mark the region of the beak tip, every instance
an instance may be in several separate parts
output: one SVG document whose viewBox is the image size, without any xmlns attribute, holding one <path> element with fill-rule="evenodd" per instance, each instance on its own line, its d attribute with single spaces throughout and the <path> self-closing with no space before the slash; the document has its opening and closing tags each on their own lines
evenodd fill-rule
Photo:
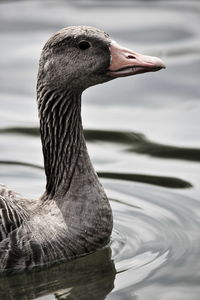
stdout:
<svg viewBox="0 0 200 300">
<path fill-rule="evenodd" d="M 157 57 L 152 57 L 153 60 L 156 66 L 157 64 L 159 68 L 160 66 L 160 69 L 166 69 L 166 66 L 162 59 L 161 59 Z"/>
<path fill-rule="evenodd" d="M 161 64 L 162 69 L 166 69 L 166 66 L 164 62 L 162 62 L 162 66 Z"/>
</svg>

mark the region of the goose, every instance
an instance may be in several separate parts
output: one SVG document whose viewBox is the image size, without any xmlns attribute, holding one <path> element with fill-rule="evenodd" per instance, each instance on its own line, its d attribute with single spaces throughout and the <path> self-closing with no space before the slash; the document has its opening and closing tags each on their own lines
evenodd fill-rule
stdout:
<svg viewBox="0 0 200 300">
<path fill-rule="evenodd" d="M 93 252 L 109 244 L 113 226 L 113 220 L 111 208 L 108 199 L 89 158 L 84 137 L 81 116 L 81 96 L 84 90 L 91 86 L 109 81 L 119 77 L 124 77 L 159 70 L 166 67 L 161 59 L 143 55 L 122 47 L 112 40 L 108 34 L 101 30 L 90 26 L 68 26 L 52 35 L 43 47 L 39 63 L 39 68 L 37 80 L 37 100 L 40 123 L 41 140 L 44 159 L 44 166 L 46 177 L 46 188 L 42 196 L 36 200 L 28 200 L 10 190 L 5 185 L 0 185 L 0 271 L 31 269 L 37 266 L 49 265 L 53 263 L 70 260 Z"/>
</svg>

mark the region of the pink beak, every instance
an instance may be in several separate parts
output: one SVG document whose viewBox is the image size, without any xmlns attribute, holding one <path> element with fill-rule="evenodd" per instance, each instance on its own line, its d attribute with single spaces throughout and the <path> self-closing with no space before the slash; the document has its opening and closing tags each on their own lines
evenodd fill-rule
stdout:
<svg viewBox="0 0 200 300">
<path fill-rule="evenodd" d="M 110 47 L 111 59 L 111 63 L 109 67 L 109 70 L 108 75 L 109 75 L 114 78 L 127 76 L 148 72 L 152 72 L 157 71 L 163 68 L 165 68 L 165 66 L 164 62 L 160 59 L 156 57 L 147 56 L 134 52 L 131 50 L 124 48 L 123 48 L 116 43 L 112 42 Z"/>
</svg>

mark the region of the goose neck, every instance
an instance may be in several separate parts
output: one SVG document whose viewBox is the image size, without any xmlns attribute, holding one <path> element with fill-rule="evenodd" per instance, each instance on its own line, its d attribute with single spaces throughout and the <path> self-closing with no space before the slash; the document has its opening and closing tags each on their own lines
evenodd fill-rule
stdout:
<svg viewBox="0 0 200 300">
<path fill-rule="evenodd" d="M 69 91 L 52 90 L 44 88 L 38 89 L 38 103 L 40 122 L 40 127 L 42 144 L 44 159 L 44 165 L 46 176 L 46 195 L 48 198 L 52 198 L 56 196 L 56 194 L 65 194 L 69 189 L 75 168 L 81 149 L 86 149 L 82 126 L 81 115 L 81 93 Z"/>
</svg>

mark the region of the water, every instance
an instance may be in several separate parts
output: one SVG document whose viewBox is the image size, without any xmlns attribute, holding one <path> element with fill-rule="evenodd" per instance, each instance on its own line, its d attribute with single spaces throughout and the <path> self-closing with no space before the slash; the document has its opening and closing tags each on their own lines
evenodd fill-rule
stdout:
<svg viewBox="0 0 200 300">
<path fill-rule="evenodd" d="M 0 181 L 25 196 L 35 198 L 43 192 L 45 181 L 35 99 L 35 88 L 38 58 L 43 44 L 53 32 L 68 25 L 85 24 L 96 26 L 104 29 L 116 40 L 134 50 L 162 57 L 167 65 L 167 70 L 113 81 L 87 90 L 83 98 L 83 122 L 90 155 L 110 199 L 114 216 L 114 229 L 110 248 L 105 248 L 91 255 L 47 269 L 0 277 L 0 299 L 39 299 L 43 300 L 62 299 L 105 299 L 170 300 L 199 299 L 200 289 L 200 233 L 200 141 L 199 137 L 200 93 L 199 83 L 200 67 L 200 5 L 199 1 L 66 1 L 46 1 L 17 1 L 0 3 L 0 31 L 1 45 L 0 68 Z"/>
</svg>

